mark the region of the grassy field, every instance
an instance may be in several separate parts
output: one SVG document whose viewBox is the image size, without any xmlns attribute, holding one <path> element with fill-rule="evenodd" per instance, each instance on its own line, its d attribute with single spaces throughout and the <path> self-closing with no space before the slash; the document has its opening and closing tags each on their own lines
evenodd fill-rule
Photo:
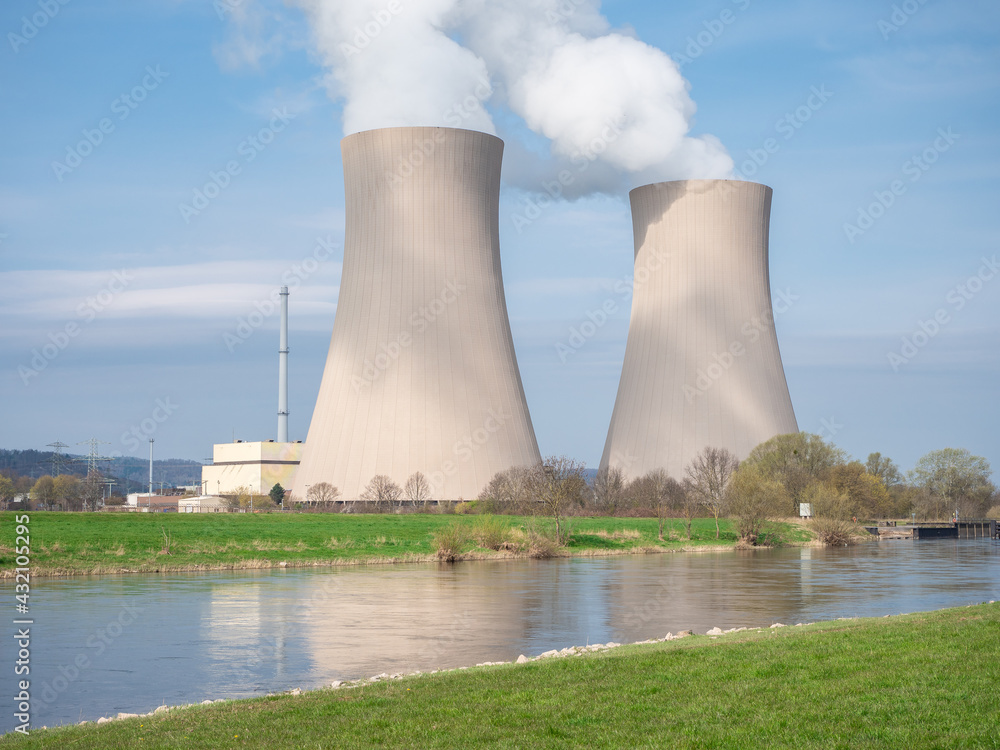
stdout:
<svg viewBox="0 0 1000 750">
<path fill-rule="evenodd" d="M 854 620 L 736 633 L 715 638 L 696 636 L 664 643 L 620 647 L 603 653 L 410 677 L 401 680 L 171 710 L 161 715 L 34 732 L 28 737 L 4 735 L 0 747 L 114 750 L 120 748 L 499 748 L 871 748 L 1000 748 L 1000 605 L 994 604 L 888 618 Z"/>
<path fill-rule="evenodd" d="M 30 516 L 32 573 L 36 575 L 68 575 L 264 567 L 356 564 L 434 560 L 437 550 L 434 535 L 454 523 L 471 530 L 485 517 L 443 515 L 247 514 L 155 514 L 34 512 Z M 657 519 L 573 518 L 568 521 L 573 534 L 557 555 L 627 554 L 631 552 L 680 550 L 685 548 L 735 545 L 735 535 L 725 521 L 721 538 L 716 541 L 714 520 L 695 520 L 691 542 L 681 532 L 681 521 L 674 520 L 669 540 L 658 541 Z M 0 576 L 12 577 L 14 565 L 14 513 L 0 513 L 0 527 L 6 531 L 0 542 Z M 484 548 L 471 539 L 460 550 L 467 559 L 531 554 L 517 549 L 497 552 Z M 519 517 L 496 517 L 519 533 L 526 528 L 545 532 L 552 521 Z M 790 543 L 806 541 L 810 535 L 799 527 L 783 525 L 780 533 Z"/>
</svg>

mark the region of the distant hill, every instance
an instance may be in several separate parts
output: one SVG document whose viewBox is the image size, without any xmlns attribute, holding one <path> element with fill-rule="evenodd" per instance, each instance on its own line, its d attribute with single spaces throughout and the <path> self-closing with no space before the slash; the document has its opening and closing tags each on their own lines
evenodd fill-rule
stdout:
<svg viewBox="0 0 1000 750">
<path fill-rule="evenodd" d="M 0 473 L 37 478 L 46 474 L 54 475 L 56 471 L 56 453 L 43 451 L 0 449 Z M 136 457 L 117 457 L 100 463 L 102 475 L 117 480 L 116 493 L 124 491 L 132 492 L 142 490 L 148 486 L 149 461 Z M 153 482 L 157 487 L 162 482 L 166 486 L 198 485 L 201 481 L 201 463 L 182 459 L 153 460 Z M 62 454 L 58 459 L 61 466 L 61 473 L 83 477 L 87 475 L 88 463 L 87 455 Z"/>
</svg>

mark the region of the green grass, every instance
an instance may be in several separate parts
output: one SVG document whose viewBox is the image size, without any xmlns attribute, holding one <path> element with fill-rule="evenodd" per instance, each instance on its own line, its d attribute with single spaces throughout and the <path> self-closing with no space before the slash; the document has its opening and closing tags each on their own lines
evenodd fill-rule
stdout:
<svg viewBox="0 0 1000 750">
<path fill-rule="evenodd" d="M 35 732 L 30 737 L 0 737 L 0 747 L 85 749 L 152 748 L 523 748 L 908 748 L 1000 748 L 1000 605 L 982 605 L 931 613 L 744 632 L 712 639 L 701 635 L 661 644 L 629 646 L 598 654 L 420 676 L 340 690 L 325 690 L 175 710 L 163 715 Z"/>
<path fill-rule="evenodd" d="M 382 562 L 432 560 L 436 552 L 434 533 L 455 522 L 472 529 L 482 516 L 428 515 L 267 514 L 175 514 L 31 512 L 31 568 L 34 575 L 62 575 L 269 567 L 285 563 L 289 566 L 356 564 Z M 725 521 L 721 538 L 716 540 L 713 519 L 696 519 L 692 542 L 688 542 L 677 519 L 665 529 L 665 542 L 657 540 L 657 519 L 597 518 L 573 518 L 568 521 L 573 535 L 561 554 L 585 555 L 610 554 L 735 544 L 735 535 Z M 14 513 L 0 513 L 0 527 L 10 530 L 0 541 L 0 576 L 9 577 L 14 569 Z M 517 552 L 497 552 L 477 547 L 472 535 L 462 551 L 466 557 L 514 556 Z M 515 528 L 530 526 L 545 528 L 552 520 L 502 516 L 501 520 Z M 806 532 L 787 525 L 781 532 L 793 542 Z"/>
</svg>

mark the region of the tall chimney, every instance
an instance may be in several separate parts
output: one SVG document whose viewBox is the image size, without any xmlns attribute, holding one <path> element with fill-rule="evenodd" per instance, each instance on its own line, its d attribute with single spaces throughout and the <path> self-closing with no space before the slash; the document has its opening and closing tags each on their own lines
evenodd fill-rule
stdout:
<svg viewBox="0 0 1000 750">
<path fill-rule="evenodd" d="M 630 193 L 635 239 L 635 279 L 630 325 L 620 385 L 600 466 L 619 466 L 629 480 L 661 467 L 677 480 L 683 479 L 685 466 L 706 447 L 727 448 L 742 461 L 756 445 L 776 435 L 798 431 L 782 365 L 775 331 L 768 268 L 768 239 L 772 189 L 756 183 L 721 180 L 687 180 L 638 187 Z"/>
<path fill-rule="evenodd" d="M 280 291 L 281 301 L 281 315 L 279 341 L 279 368 L 278 401 L 279 399 L 277 443 L 288 443 L 288 302 L 288 286 L 283 286 Z"/>
<path fill-rule="evenodd" d="M 326 366 L 293 492 L 304 499 L 307 487 L 325 481 L 337 487 L 345 500 L 357 499 L 374 476 L 387 475 L 401 486 L 418 470 L 429 479 L 432 499 L 474 499 L 497 471 L 540 461 L 512 341 L 502 280 L 499 240 L 499 192 L 503 141 L 489 134 L 448 128 L 418 127 L 383 129 L 352 134 L 342 141 L 346 203 L 346 234 L 341 287 Z"/>
</svg>

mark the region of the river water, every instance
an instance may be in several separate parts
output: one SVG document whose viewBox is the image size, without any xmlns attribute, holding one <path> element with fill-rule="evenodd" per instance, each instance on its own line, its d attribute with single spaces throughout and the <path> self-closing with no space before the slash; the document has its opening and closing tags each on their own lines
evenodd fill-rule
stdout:
<svg viewBox="0 0 1000 750">
<path fill-rule="evenodd" d="M 1000 543 L 989 540 L 888 541 L 841 549 L 795 548 L 758 551 L 322 569 L 303 569 L 33 580 L 30 603 L 32 726 L 53 725 L 209 699 L 247 697 L 291 689 L 318 687 L 335 680 L 510 660 L 568 646 L 643 640 L 686 629 L 702 633 L 713 627 L 763 626 L 923 611 L 1000 599 Z M 12 696 L 16 695 L 14 625 L 5 617 L 0 731 L 14 728 Z M 3 586 L 13 612 L 13 582 Z"/>
</svg>

